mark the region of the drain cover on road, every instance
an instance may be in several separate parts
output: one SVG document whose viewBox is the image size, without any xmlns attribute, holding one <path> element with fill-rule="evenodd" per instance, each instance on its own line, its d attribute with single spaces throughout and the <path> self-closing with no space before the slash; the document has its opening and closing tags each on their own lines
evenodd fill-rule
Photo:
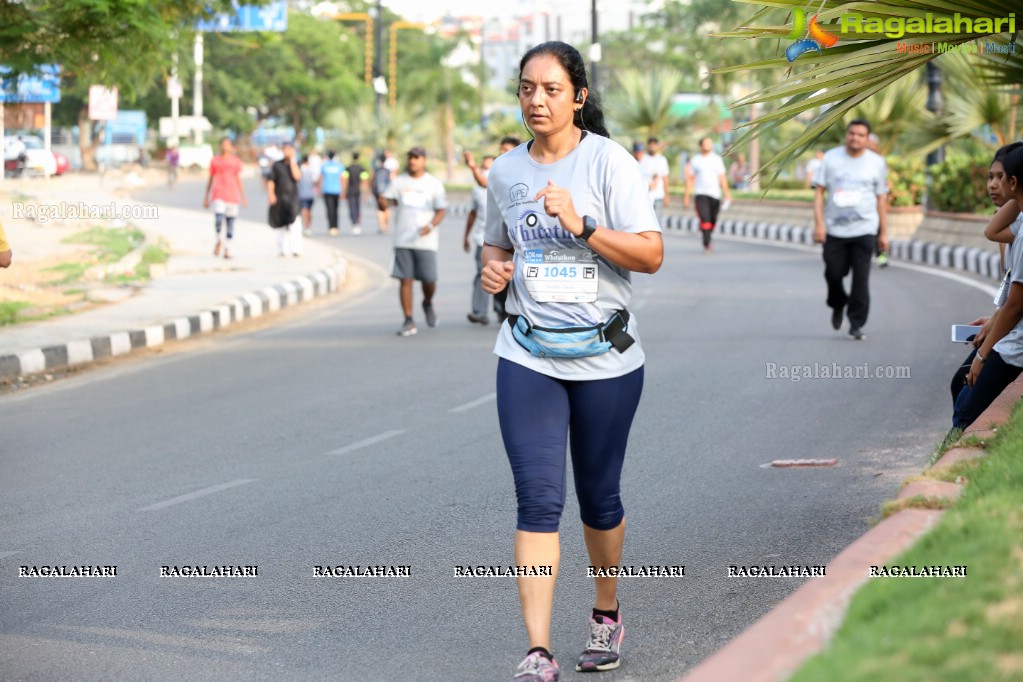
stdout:
<svg viewBox="0 0 1023 682">
<path fill-rule="evenodd" d="M 835 466 L 839 463 L 837 459 L 781 459 L 772 461 L 769 466 L 775 468 L 815 467 L 828 467 Z"/>
</svg>

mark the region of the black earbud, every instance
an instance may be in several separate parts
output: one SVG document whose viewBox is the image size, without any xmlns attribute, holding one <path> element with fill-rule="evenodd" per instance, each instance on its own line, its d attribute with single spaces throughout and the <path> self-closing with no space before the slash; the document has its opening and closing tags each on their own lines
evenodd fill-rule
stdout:
<svg viewBox="0 0 1023 682">
<path fill-rule="evenodd" d="M 582 103 L 583 101 L 583 94 L 581 90 L 577 90 L 575 97 L 575 102 L 578 103 Z"/>
</svg>

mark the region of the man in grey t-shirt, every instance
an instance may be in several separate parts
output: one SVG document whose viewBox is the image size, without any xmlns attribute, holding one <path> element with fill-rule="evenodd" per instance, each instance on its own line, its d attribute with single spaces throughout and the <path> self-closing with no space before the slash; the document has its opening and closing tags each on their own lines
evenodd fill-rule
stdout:
<svg viewBox="0 0 1023 682">
<path fill-rule="evenodd" d="M 846 306 L 850 325 L 849 334 L 858 341 L 865 338 L 862 329 L 866 322 L 869 310 L 869 271 L 876 246 L 887 252 L 887 168 L 883 158 L 867 148 L 871 130 L 868 121 L 858 119 L 849 123 L 846 129 L 845 146 L 832 149 L 826 153 L 813 181 L 816 188 L 814 209 L 815 217 L 814 241 L 823 244 L 824 274 L 828 288 L 827 305 L 832 308 L 831 322 L 834 329 L 840 330 Z M 851 291 L 846 293 L 842 280 L 852 270 Z"/>
</svg>

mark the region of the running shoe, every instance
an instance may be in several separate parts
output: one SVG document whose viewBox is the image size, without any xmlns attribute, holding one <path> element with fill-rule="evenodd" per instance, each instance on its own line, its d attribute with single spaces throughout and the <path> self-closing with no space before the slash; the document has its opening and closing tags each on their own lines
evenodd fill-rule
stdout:
<svg viewBox="0 0 1023 682">
<path fill-rule="evenodd" d="M 398 330 L 397 335 L 405 337 L 414 335 L 418 332 L 414 322 L 411 318 L 407 318 L 400 329 Z"/>
<path fill-rule="evenodd" d="M 576 667 L 577 672 L 591 672 L 611 670 L 619 667 L 621 647 L 624 636 L 624 628 L 619 611 L 618 623 L 602 615 L 594 619 L 592 615 L 589 620 L 589 639 L 585 649 L 579 658 Z"/>
<path fill-rule="evenodd" d="M 355 235 L 360 235 L 362 234 L 362 230 L 360 226 L 355 226 L 354 228 L 353 226 L 352 234 Z"/>
<path fill-rule="evenodd" d="M 338 228 L 334 227 L 333 228 L 329 228 L 329 235 L 332 236 L 337 236 L 339 232 Z"/>
<path fill-rule="evenodd" d="M 475 313 L 467 313 L 467 318 L 470 322 L 483 325 L 489 325 L 489 318 L 484 315 L 479 315 Z"/>
<path fill-rule="evenodd" d="M 831 322 L 833 329 L 840 330 L 842 325 L 843 317 L 843 307 L 834 307 L 831 318 Z"/>
<path fill-rule="evenodd" d="M 306 237 L 311 237 L 313 233 L 311 229 L 310 228 L 307 228 L 303 229 L 303 235 Z"/>
<path fill-rule="evenodd" d="M 438 322 L 436 314 L 434 308 L 432 304 L 428 304 L 424 302 L 422 307 L 423 307 L 424 312 L 428 326 L 432 328 L 437 326 Z"/>
<path fill-rule="evenodd" d="M 849 331 L 849 335 L 855 340 L 865 340 L 866 337 L 861 328 L 857 327 L 851 327 Z"/>
<path fill-rule="evenodd" d="M 557 662 L 553 659 L 548 659 L 539 652 L 534 652 L 526 657 L 519 665 L 513 679 L 517 682 L 558 682 L 560 671 Z"/>
</svg>

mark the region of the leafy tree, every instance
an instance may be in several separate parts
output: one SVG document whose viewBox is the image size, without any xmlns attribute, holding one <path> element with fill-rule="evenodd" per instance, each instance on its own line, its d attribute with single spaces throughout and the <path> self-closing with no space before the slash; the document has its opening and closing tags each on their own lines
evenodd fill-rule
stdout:
<svg viewBox="0 0 1023 682">
<path fill-rule="evenodd" d="M 783 165 L 800 155 L 849 111 L 905 77 L 918 73 L 920 68 L 937 56 L 935 52 L 923 52 L 923 47 L 939 42 L 955 47 L 976 40 L 995 40 L 999 36 L 918 32 L 895 38 L 882 34 L 844 33 L 838 20 L 846 11 L 858 14 L 865 20 L 898 17 L 922 17 L 929 11 L 936 22 L 940 19 L 951 21 L 955 13 L 969 19 L 1005 17 L 1018 9 L 1018 0 L 884 0 L 867 4 L 856 0 L 833 0 L 817 14 L 822 28 L 841 38 L 841 43 L 817 54 L 807 53 L 791 65 L 783 56 L 719 68 L 718 73 L 740 73 L 751 70 L 789 68 L 789 76 L 737 102 L 740 106 L 758 102 L 780 102 L 781 106 L 775 111 L 758 119 L 740 142 L 769 134 L 784 122 L 805 112 L 818 111 L 804 132 L 765 164 L 764 169 L 777 172 Z M 763 6 L 741 29 L 725 34 L 734 38 L 785 38 L 792 32 L 792 26 L 758 22 L 779 22 L 785 11 L 804 10 L 804 0 L 773 0 L 768 2 L 748 2 Z M 1001 63 L 990 59 L 983 62 L 990 80 L 1018 85 L 1022 68 L 1003 59 Z M 897 43 L 922 50 L 918 52 L 899 52 Z"/>
</svg>

